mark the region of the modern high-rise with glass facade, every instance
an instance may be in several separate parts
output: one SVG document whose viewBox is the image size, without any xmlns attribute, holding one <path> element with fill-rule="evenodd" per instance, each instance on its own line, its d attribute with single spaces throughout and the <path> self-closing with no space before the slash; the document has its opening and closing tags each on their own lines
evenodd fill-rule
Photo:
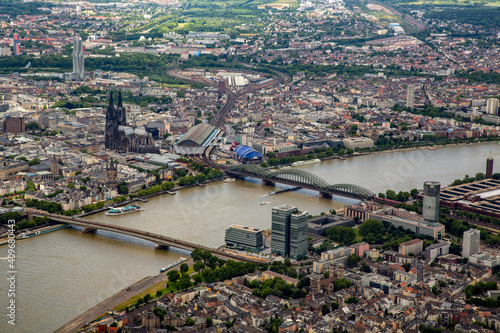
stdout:
<svg viewBox="0 0 500 333">
<path fill-rule="evenodd" d="M 299 211 L 296 207 L 284 205 L 272 208 L 272 234 L 271 249 L 272 253 L 284 257 L 289 257 L 293 259 L 297 259 L 306 256 L 307 252 L 307 217 L 308 213 Z"/>
<path fill-rule="evenodd" d="M 305 258 L 307 253 L 308 221 L 307 223 L 308 212 L 297 211 L 297 212 L 291 215 L 290 224 L 290 251 L 289 256 L 294 259 Z"/>
</svg>

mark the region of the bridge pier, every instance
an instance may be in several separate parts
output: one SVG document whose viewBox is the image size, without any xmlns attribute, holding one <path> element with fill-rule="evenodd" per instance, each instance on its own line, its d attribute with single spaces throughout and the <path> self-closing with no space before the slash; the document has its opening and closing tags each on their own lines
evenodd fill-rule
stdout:
<svg viewBox="0 0 500 333">
<path fill-rule="evenodd" d="M 83 228 L 82 231 L 84 233 L 94 233 L 98 230 L 95 228 Z"/>
<path fill-rule="evenodd" d="M 275 182 L 268 180 L 263 179 L 262 181 L 262 185 L 270 186 L 274 186 L 275 184 Z"/>
<path fill-rule="evenodd" d="M 320 197 L 325 198 L 332 198 L 332 194 L 327 192 L 320 192 Z"/>
</svg>

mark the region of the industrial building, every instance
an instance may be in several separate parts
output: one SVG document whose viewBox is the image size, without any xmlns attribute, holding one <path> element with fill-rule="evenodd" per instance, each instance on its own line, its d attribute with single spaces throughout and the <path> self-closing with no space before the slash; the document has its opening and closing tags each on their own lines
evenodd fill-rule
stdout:
<svg viewBox="0 0 500 333">
<path fill-rule="evenodd" d="M 225 242 L 228 247 L 233 247 L 240 250 L 246 250 L 254 252 L 261 252 L 263 245 L 263 237 L 261 229 L 252 228 L 235 224 L 230 226 L 225 232 Z"/>
<path fill-rule="evenodd" d="M 301 212 L 295 207 L 284 205 L 272 208 L 272 229 L 271 252 L 276 255 L 284 257 L 289 257 L 293 259 L 298 259 L 306 256 L 307 252 L 307 220 L 308 212 Z"/>
</svg>

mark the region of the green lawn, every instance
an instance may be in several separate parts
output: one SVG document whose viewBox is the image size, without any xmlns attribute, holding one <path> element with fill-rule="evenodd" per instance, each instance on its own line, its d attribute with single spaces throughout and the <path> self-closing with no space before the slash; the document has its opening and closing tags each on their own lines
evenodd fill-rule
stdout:
<svg viewBox="0 0 500 333">
<path fill-rule="evenodd" d="M 357 227 L 355 228 L 353 228 L 356 233 L 356 237 L 354 241 L 354 243 L 357 243 L 362 242 L 363 235 L 362 237 L 359 233 L 359 228 Z"/>
</svg>

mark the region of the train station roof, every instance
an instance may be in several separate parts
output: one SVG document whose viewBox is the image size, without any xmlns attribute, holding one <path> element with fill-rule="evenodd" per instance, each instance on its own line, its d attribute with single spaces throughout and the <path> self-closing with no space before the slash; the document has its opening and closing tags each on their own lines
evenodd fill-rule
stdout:
<svg viewBox="0 0 500 333">
<path fill-rule="evenodd" d="M 188 130 L 181 138 L 176 145 L 183 146 L 203 146 L 207 140 L 213 135 L 216 130 L 216 128 L 208 124 L 199 124 Z"/>
</svg>

